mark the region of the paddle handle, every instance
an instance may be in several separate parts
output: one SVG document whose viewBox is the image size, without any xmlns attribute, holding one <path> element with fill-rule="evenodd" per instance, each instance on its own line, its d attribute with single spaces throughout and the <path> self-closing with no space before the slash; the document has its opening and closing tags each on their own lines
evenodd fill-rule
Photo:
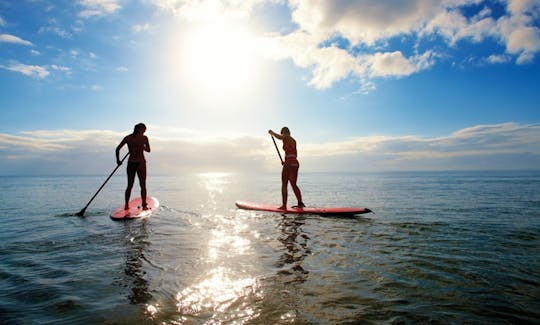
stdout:
<svg viewBox="0 0 540 325">
<path fill-rule="evenodd" d="M 283 160 L 280 152 L 275 140 L 273 136 L 271 134 L 271 137 L 273 141 L 275 147 L 281 162 L 283 165 Z"/>
<path fill-rule="evenodd" d="M 83 215 L 86 209 L 91 203 L 97 195 L 109 180 L 120 166 L 122 164 L 118 164 L 110 174 L 101 186 L 92 197 L 83 209 L 81 211 Z M 122 158 L 121 163 L 128 157 L 129 153 L 129 152 Z"/>
</svg>

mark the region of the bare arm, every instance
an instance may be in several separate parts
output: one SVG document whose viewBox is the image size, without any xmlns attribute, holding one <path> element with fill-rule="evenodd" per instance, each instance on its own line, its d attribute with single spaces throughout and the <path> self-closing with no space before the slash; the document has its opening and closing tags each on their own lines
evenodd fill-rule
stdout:
<svg viewBox="0 0 540 325">
<path fill-rule="evenodd" d="M 145 149 L 143 149 L 147 152 L 151 152 L 151 149 L 149 144 L 148 137 L 145 136 Z"/>
<path fill-rule="evenodd" d="M 280 140 L 283 140 L 283 136 L 282 135 L 277 133 L 272 130 L 270 130 L 267 132 L 276 138 Z"/>
<path fill-rule="evenodd" d="M 119 165 L 123 164 L 122 163 L 119 156 L 120 150 L 127 142 L 126 137 L 124 137 L 124 138 L 116 148 L 115 153 L 118 166 Z"/>
</svg>

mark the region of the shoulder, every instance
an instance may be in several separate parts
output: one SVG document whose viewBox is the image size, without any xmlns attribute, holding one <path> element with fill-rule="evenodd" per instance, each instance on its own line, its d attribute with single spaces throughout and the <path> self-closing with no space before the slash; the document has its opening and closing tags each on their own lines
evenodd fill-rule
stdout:
<svg viewBox="0 0 540 325">
<path fill-rule="evenodd" d="M 290 143 L 296 143 L 295 139 L 291 136 L 289 135 L 285 135 L 284 140 Z"/>
</svg>

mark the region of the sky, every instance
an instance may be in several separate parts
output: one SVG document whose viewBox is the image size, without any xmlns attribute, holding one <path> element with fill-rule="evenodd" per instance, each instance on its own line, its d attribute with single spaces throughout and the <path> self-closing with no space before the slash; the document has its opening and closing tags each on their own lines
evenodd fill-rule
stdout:
<svg viewBox="0 0 540 325">
<path fill-rule="evenodd" d="M 137 122 L 146 123 L 152 151 L 147 155 L 149 174 L 170 174 L 190 172 L 278 172 L 281 164 L 267 130 L 288 126 L 298 145 L 301 172 L 351 172 L 433 170 L 525 170 L 540 169 L 540 0 L 411 0 L 405 1 L 341 0 L 0 0 L 0 175 L 46 175 L 107 174 L 115 165 L 114 148 Z"/>
</svg>

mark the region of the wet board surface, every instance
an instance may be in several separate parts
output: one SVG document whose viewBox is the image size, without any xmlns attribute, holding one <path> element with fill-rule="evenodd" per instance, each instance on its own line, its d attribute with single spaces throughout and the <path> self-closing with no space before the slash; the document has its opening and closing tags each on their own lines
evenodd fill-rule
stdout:
<svg viewBox="0 0 540 325">
<path fill-rule="evenodd" d="M 362 214 L 372 212 L 371 210 L 366 208 L 346 207 L 311 207 L 297 208 L 289 207 L 285 210 L 279 209 L 279 205 L 264 204 L 249 202 L 241 201 L 237 201 L 236 206 L 241 209 L 274 212 L 278 213 L 299 214 L 333 215 L 351 215 Z"/>
<path fill-rule="evenodd" d="M 129 202 L 129 209 L 127 210 L 124 209 L 124 204 L 112 212 L 110 216 L 113 220 L 119 220 L 132 219 L 146 217 L 150 216 L 153 212 L 157 210 L 159 206 L 159 201 L 153 197 L 147 196 L 146 200 L 148 209 L 143 211 L 142 203 L 142 199 L 139 197 L 134 199 Z"/>
</svg>

